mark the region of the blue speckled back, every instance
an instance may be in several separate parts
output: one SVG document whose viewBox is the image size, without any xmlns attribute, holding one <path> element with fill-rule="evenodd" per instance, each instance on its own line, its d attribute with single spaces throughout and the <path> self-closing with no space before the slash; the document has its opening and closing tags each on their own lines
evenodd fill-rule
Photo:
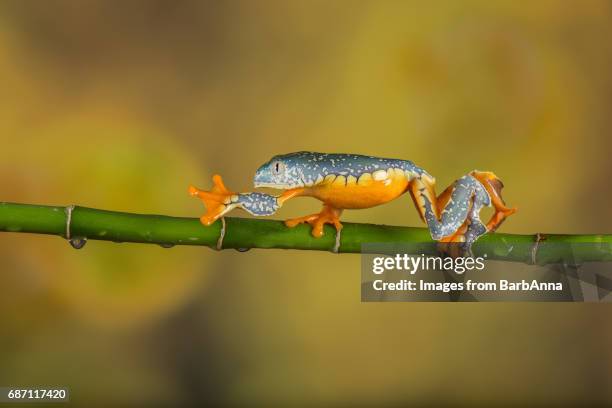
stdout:
<svg viewBox="0 0 612 408">
<path fill-rule="evenodd" d="M 377 170 L 385 170 L 389 168 L 400 168 L 407 171 L 411 171 L 421 174 L 423 170 L 410 161 L 406 160 L 382 158 L 362 155 L 337 153 L 333 154 L 312 152 L 299 152 L 276 156 L 276 159 L 282 160 L 286 163 L 301 168 L 305 174 L 312 172 L 317 175 L 320 174 L 352 175 L 356 177 L 364 173 L 371 173 Z"/>
<path fill-rule="evenodd" d="M 378 170 L 386 170 L 392 168 L 399 168 L 407 172 L 413 173 L 419 176 L 424 174 L 428 175 L 425 171 L 410 161 L 406 160 L 383 158 L 355 154 L 329 153 L 321 153 L 304 151 L 276 156 L 260 167 L 256 175 L 256 183 L 269 184 L 274 183 L 289 186 L 312 185 L 329 175 L 353 176 L 357 178 L 364 173 L 372 173 Z M 279 162 L 283 164 L 284 169 L 283 174 L 274 174 L 272 167 Z"/>
</svg>

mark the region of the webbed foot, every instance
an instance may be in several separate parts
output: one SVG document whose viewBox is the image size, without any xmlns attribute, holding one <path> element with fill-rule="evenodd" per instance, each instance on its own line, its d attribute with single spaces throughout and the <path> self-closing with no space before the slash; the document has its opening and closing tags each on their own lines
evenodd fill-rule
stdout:
<svg viewBox="0 0 612 408">
<path fill-rule="evenodd" d="M 323 229 L 325 224 L 333 224 L 338 232 L 343 228 L 339 218 L 342 212 L 341 208 L 340 210 L 327 205 L 324 205 L 323 210 L 319 213 L 287 220 L 285 222 L 285 226 L 292 228 L 303 223 L 309 223 L 312 227 L 311 234 L 316 238 L 323 236 Z"/>
<path fill-rule="evenodd" d="M 209 191 L 200 190 L 193 186 L 189 186 L 188 190 L 190 195 L 200 198 L 203 202 L 207 211 L 200 219 L 203 225 L 209 226 L 219 218 L 236 206 L 232 202 L 232 198 L 237 199 L 237 194 L 227 189 L 220 175 L 213 175 L 213 188 Z"/>
</svg>

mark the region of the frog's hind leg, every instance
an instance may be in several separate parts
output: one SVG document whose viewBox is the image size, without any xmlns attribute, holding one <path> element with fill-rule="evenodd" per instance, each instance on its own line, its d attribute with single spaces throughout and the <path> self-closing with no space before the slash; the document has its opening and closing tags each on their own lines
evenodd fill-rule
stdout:
<svg viewBox="0 0 612 408">
<path fill-rule="evenodd" d="M 436 197 L 432 179 L 423 177 L 413 180 L 409 186 L 411 194 L 422 218 L 427 224 L 433 239 L 438 240 L 452 236 L 457 233 L 466 221 L 469 215 L 483 206 L 490 204 L 489 196 L 482 185 L 473 176 L 467 175 L 456 181 L 438 197 Z"/>
<path fill-rule="evenodd" d="M 465 243 L 461 246 L 469 252 L 472 243 L 482 235 L 497 228 L 504 219 L 515 211 L 505 206 L 501 197 L 501 182 L 493 173 L 473 171 L 469 174 L 457 180 L 436 198 L 433 178 L 423 176 L 412 181 L 409 190 L 421 217 L 427 224 L 433 239 L 446 243 L 455 242 Z M 479 218 L 479 213 L 483 206 L 490 206 L 492 202 L 497 211 L 486 226 Z"/>
<path fill-rule="evenodd" d="M 338 232 L 342 229 L 342 225 L 339 220 L 342 210 L 333 207 L 326 204 L 324 204 L 322 211 L 319 213 L 297 218 L 286 220 L 285 225 L 291 228 L 303 223 L 309 223 L 312 227 L 311 233 L 314 237 L 318 238 L 323 235 L 323 228 L 325 224 L 333 224 Z"/>
</svg>

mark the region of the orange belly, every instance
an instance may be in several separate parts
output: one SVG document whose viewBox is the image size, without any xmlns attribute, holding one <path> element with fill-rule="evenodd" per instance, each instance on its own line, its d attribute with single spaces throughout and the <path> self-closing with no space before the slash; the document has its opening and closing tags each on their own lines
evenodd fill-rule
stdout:
<svg viewBox="0 0 612 408">
<path fill-rule="evenodd" d="M 358 180 L 353 177 L 346 178 L 342 176 L 335 177 L 329 176 L 320 184 L 306 190 L 304 195 L 306 195 L 314 197 L 338 209 L 354 209 L 367 208 L 386 203 L 400 196 L 406 191 L 409 181 L 404 172 L 398 169 L 385 172 L 378 172 L 373 175 L 362 176 Z"/>
</svg>

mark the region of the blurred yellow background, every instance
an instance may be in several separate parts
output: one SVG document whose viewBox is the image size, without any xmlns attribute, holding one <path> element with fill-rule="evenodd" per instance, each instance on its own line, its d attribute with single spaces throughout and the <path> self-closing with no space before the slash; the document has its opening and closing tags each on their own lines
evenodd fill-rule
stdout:
<svg viewBox="0 0 612 408">
<path fill-rule="evenodd" d="M 550 232 L 589 233 L 611 232 L 612 30 L 612 4 L 607 1 L 446 1 L 431 3 L 400 1 L 132 1 L 126 2 L 53 0 L 44 2 L 6 1 L 0 2 L 0 200 L 57 205 L 76 204 L 107 209 L 186 216 L 201 216 L 202 204 L 185 193 L 189 183 L 208 188 L 213 172 L 222 173 L 229 188 L 250 191 L 255 169 L 273 155 L 302 150 L 356 153 L 413 160 L 436 176 L 440 189 L 472 169 L 493 170 L 504 180 L 506 201 L 520 209 L 500 230 L 518 233 Z M 612 402 L 612 328 L 608 305 L 568 304 L 360 304 L 360 256 L 269 250 L 215 252 L 208 249 L 90 242 L 79 252 L 57 237 L 1 233 L 0 238 L 0 385 L 51 384 L 70 386 L 75 404 L 186 404 L 201 401 L 241 404 L 451 404 Z M 408 196 L 379 208 L 345 212 L 344 221 L 421 225 Z M 318 209 L 318 201 L 293 200 L 275 216 L 284 219 Z"/>
</svg>

